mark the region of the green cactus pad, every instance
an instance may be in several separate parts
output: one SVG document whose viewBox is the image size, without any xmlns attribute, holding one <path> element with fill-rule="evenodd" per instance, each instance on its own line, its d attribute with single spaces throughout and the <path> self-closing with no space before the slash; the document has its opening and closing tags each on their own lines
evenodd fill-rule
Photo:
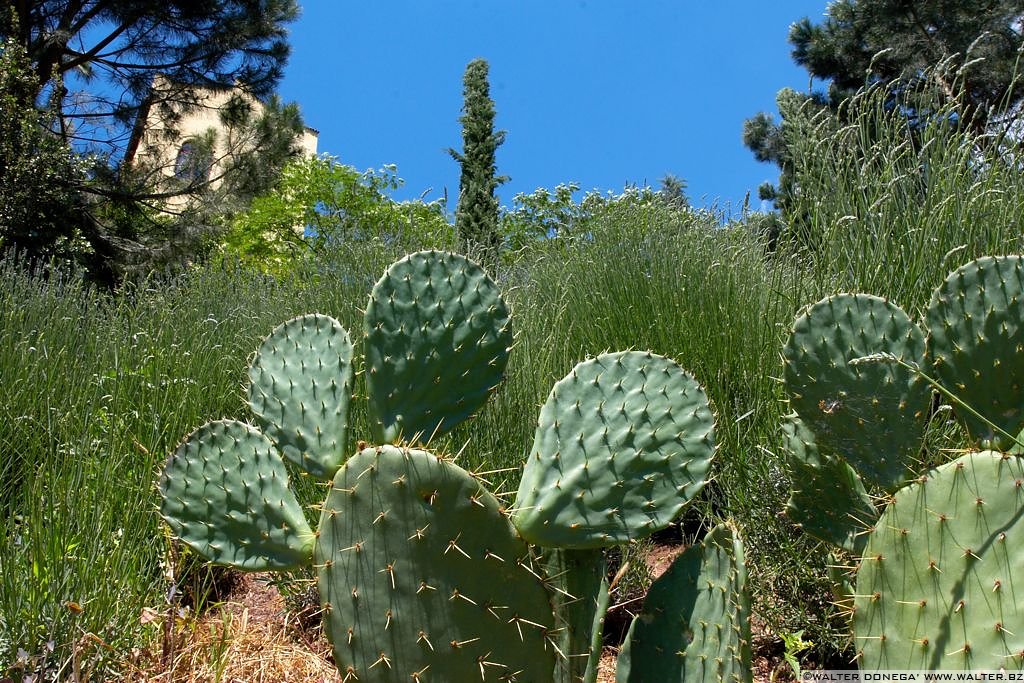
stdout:
<svg viewBox="0 0 1024 683">
<path fill-rule="evenodd" d="M 737 534 L 728 525 L 719 525 L 709 532 L 702 543 L 690 548 L 676 559 L 667 571 L 650 586 L 641 612 L 634 621 L 627 636 L 626 656 L 620 658 L 616 674 L 617 683 L 657 683 L 727 681 L 747 682 L 752 679 L 751 661 L 750 600 L 747 588 L 743 546 Z"/>
<path fill-rule="evenodd" d="M 899 307 L 878 297 L 862 294 L 838 294 L 813 304 L 798 317 L 784 351 L 785 360 L 784 379 L 792 407 L 815 436 L 820 449 L 830 454 L 842 456 L 867 482 L 892 490 L 909 476 L 908 466 L 919 451 L 930 397 L 929 387 L 909 370 L 893 362 L 849 363 L 855 359 L 878 353 L 888 353 L 909 363 L 921 365 L 924 359 L 925 343 L 924 334 Z"/>
<path fill-rule="evenodd" d="M 259 426 L 276 444 L 285 456 L 305 471 L 320 479 L 330 479 L 341 463 L 346 452 L 348 408 L 352 390 L 352 345 L 348 334 L 335 319 L 324 315 L 312 314 L 298 317 L 279 325 L 261 344 L 249 368 L 249 403 Z"/>
<path fill-rule="evenodd" d="M 983 416 L 1010 435 L 1017 435 L 1024 426 L 1021 395 L 1024 378 L 1024 258 L 1017 256 L 980 258 L 965 265 L 950 274 L 933 294 L 926 316 L 929 352 L 937 378 L 941 384 Z M 1013 441 L 1001 435 L 983 421 L 956 407 L 956 411 L 972 435 L 983 444 L 1007 448 Z"/>
<path fill-rule="evenodd" d="M 364 449 L 340 467 L 323 508 L 315 557 L 328 634 L 341 675 L 363 682 L 500 681 L 550 682 L 555 663 L 552 605 L 545 584 L 531 564 L 529 547 L 517 536 L 496 501 L 477 480 L 458 467 L 422 450 L 386 446 Z"/>
<path fill-rule="evenodd" d="M 866 542 L 866 533 L 876 520 L 878 514 L 857 473 L 840 458 L 820 453 L 811 432 L 796 415 L 788 415 L 783 422 L 783 444 L 792 473 L 792 492 L 786 508 L 786 515 L 806 532 L 822 541 L 838 546 L 858 555 Z"/>
<path fill-rule="evenodd" d="M 571 548 L 605 547 L 645 536 L 667 526 L 704 485 L 714 451 L 714 418 L 705 394 L 697 382 L 674 361 L 646 352 L 622 352 L 602 355 L 582 363 L 555 385 L 542 410 L 515 504 L 513 521 L 525 539 L 538 545 Z"/>
<path fill-rule="evenodd" d="M 288 477 L 283 460 L 267 437 L 249 425 L 235 421 L 216 421 L 203 426 L 188 436 L 170 457 L 159 483 L 162 499 L 161 514 L 177 537 L 210 561 L 250 571 L 278 570 L 295 568 L 310 563 L 315 539 L 299 505 L 288 486 Z"/>
<path fill-rule="evenodd" d="M 508 311 L 496 285 L 483 269 L 460 255 L 431 251 L 412 254 L 393 264 L 373 288 L 365 315 L 366 345 L 366 377 L 373 437 L 379 444 L 401 441 L 427 443 L 431 437 L 446 433 L 480 407 L 502 379 L 512 341 Z"/>
<path fill-rule="evenodd" d="M 988 451 L 968 454 L 939 467 L 920 480 L 898 491 L 870 534 L 857 575 L 854 620 L 855 641 L 860 654 L 858 663 L 864 669 L 999 669 L 1018 670 L 1024 667 L 1024 586 L 1015 576 L 1024 566 L 1024 465 L 1019 458 Z"/>
<path fill-rule="evenodd" d="M 555 683 L 595 683 L 601 651 L 604 620 L 609 600 L 609 586 L 606 574 L 607 564 L 603 549 L 577 550 L 549 548 L 542 553 L 542 566 L 552 589 L 558 632 L 558 647 L 565 656 L 556 662 Z"/>
</svg>

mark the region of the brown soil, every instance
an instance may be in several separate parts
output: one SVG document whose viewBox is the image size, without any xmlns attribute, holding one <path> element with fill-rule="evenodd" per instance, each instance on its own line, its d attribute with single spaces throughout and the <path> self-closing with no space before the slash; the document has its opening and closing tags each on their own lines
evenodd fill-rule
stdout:
<svg viewBox="0 0 1024 683">
<path fill-rule="evenodd" d="M 226 601 L 197 619 L 177 619 L 172 632 L 151 650 L 138 652 L 129 666 L 130 671 L 122 680 L 164 683 L 203 683 L 218 679 L 227 683 L 342 683 L 330 657 L 330 647 L 319 630 L 306 628 L 288 612 L 278 591 L 261 575 L 242 575 Z M 780 670 L 778 658 L 758 653 L 770 652 L 774 638 L 755 618 L 754 627 L 754 683 L 769 683 L 773 671 Z M 653 579 L 660 576 L 683 550 L 681 546 L 657 545 L 646 559 Z M 600 662 L 598 683 L 615 683 L 616 647 L 605 646 Z M 621 607 L 633 614 L 639 609 L 637 604 Z M 783 681 L 789 678 L 778 671 L 777 680 Z M 165 654 L 162 650 L 169 645 L 171 650 Z"/>
<path fill-rule="evenodd" d="M 330 647 L 321 634 L 300 628 L 286 610 L 280 593 L 266 581 L 266 576 L 245 574 L 231 592 L 227 600 L 197 619 L 176 619 L 172 633 L 150 651 L 137 652 L 136 661 L 129 665 L 132 670 L 123 680 L 163 683 L 206 683 L 217 679 L 226 683 L 341 683 L 330 657 Z"/>
</svg>

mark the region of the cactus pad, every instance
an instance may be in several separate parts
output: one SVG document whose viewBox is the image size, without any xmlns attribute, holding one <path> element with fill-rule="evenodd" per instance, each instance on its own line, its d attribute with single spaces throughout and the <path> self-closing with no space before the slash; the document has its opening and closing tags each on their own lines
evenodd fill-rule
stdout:
<svg viewBox="0 0 1024 683">
<path fill-rule="evenodd" d="M 866 532 L 874 523 L 878 514 L 857 473 L 840 458 L 820 453 L 812 434 L 797 416 L 789 415 L 783 422 L 784 446 L 792 473 L 792 492 L 786 508 L 787 516 L 810 535 L 859 555 L 866 540 Z"/>
<path fill-rule="evenodd" d="M 550 548 L 544 550 L 542 557 L 543 567 L 552 590 L 558 629 L 558 648 L 566 656 L 557 660 L 554 682 L 559 683 L 595 683 L 601 652 L 604 621 L 609 599 L 609 586 L 606 574 L 607 564 L 603 549 L 573 550 Z"/>
<path fill-rule="evenodd" d="M 426 451 L 389 446 L 364 449 L 340 467 L 323 508 L 315 557 L 328 632 L 341 675 L 365 683 L 377 681 L 514 681 L 540 683 L 549 682 L 554 668 L 552 607 L 546 586 L 532 568 L 528 546 L 518 538 L 496 501 L 477 480 L 458 467 Z"/>
<path fill-rule="evenodd" d="M 968 454 L 942 466 L 897 492 L 869 537 L 857 575 L 854 620 L 855 641 L 860 652 L 859 666 L 865 669 L 1019 669 L 1024 667 L 1024 587 L 1015 575 L 1024 565 L 1024 464 L 1017 457 L 988 451 Z"/>
<path fill-rule="evenodd" d="M 933 294 L 926 316 L 929 333 L 928 345 L 936 376 L 942 385 L 1008 434 L 1016 436 L 1024 425 L 1021 397 L 1024 384 L 1024 347 L 1021 336 L 1024 332 L 1024 258 L 1017 256 L 979 258 L 961 267 L 949 275 Z M 998 434 L 990 425 L 957 408 L 957 414 L 965 422 L 969 432 L 982 443 L 1008 447 L 1012 440 Z"/>
<path fill-rule="evenodd" d="M 263 341 L 250 366 L 249 404 L 261 429 L 274 441 L 285 456 L 305 471 L 321 479 L 330 479 L 341 463 L 346 451 L 348 408 L 352 390 L 352 346 L 348 334 L 335 319 L 323 315 L 311 314 L 298 317 L 281 324 Z"/>
<path fill-rule="evenodd" d="M 720 525 L 709 532 L 702 543 L 691 547 L 676 559 L 667 571 L 650 586 L 641 612 L 630 627 L 626 657 L 621 657 L 616 676 L 617 683 L 670 683 L 686 681 L 736 681 L 741 683 L 751 680 L 751 662 L 750 603 L 742 543 L 736 533 L 727 525 Z"/>
<path fill-rule="evenodd" d="M 431 251 L 411 254 L 392 265 L 373 288 L 365 315 L 366 341 L 366 377 L 373 437 L 379 443 L 390 443 L 398 440 L 428 442 L 431 437 L 446 433 L 480 407 L 503 377 L 512 340 L 508 312 L 496 285 L 483 269 L 460 255 Z"/>
<path fill-rule="evenodd" d="M 517 496 L 513 520 L 523 537 L 536 545 L 570 548 L 605 547 L 645 536 L 667 526 L 704 485 L 714 452 L 714 419 L 706 395 L 697 382 L 675 362 L 648 352 L 622 352 L 602 355 L 582 363 L 556 384 L 542 409 Z"/>
<path fill-rule="evenodd" d="M 314 537 L 293 494 L 288 487 L 288 477 L 283 460 L 267 437 L 249 425 L 235 421 L 216 421 L 203 426 L 187 437 L 171 456 L 158 485 L 162 496 L 161 514 L 177 537 L 210 561 L 251 571 L 290 569 L 309 563 L 313 552 Z"/>
<path fill-rule="evenodd" d="M 785 360 L 784 379 L 792 407 L 815 436 L 820 450 L 843 457 L 866 481 L 891 490 L 908 478 L 908 464 L 919 452 L 930 395 L 929 387 L 909 370 L 893 362 L 849 364 L 851 360 L 884 351 L 909 363 L 922 365 L 925 351 L 924 334 L 899 307 L 878 297 L 862 294 L 838 294 L 813 304 L 798 317 L 784 351 Z"/>
</svg>

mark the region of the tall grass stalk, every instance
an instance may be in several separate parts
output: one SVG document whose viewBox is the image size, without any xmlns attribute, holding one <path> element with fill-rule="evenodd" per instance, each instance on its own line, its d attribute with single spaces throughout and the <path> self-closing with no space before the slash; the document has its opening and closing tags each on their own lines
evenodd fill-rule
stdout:
<svg viewBox="0 0 1024 683">
<path fill-rule="evenodd" d="M 1005 128 L 979 132 L 960 116 L 955 104 L 926 76 L 905 97 L 915 101 L 917 115 L 909 118 L 904 107 L 893 106 L 886 87 L 867 88 L 844 103 L 837 117 L 824 112 L 812 117 L 796 117 L 788 141 L 794 148 L 794 176 L 798 190 L 792 213 L 806 234 L 804 256 L 816 295 L 838 290 L 870 292 L 892 298 L 908 311 L 920 311 L 927 303 L 931 290 L 955 267 L 981 255 L 1020 252 L 1024 219 L 1024 180 L 1017 155 L 1007 151 L 1017 146 Z"/>
</svg>

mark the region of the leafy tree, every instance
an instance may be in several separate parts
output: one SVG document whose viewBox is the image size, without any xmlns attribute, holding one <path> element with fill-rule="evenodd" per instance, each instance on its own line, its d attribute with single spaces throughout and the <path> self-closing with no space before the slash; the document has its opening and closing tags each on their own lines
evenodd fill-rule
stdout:
<svg viewBox="0 0 1024 683">
<path fill-rule="evenodd" d="M 691 212 L 690 207 L 682 207 L 665 197 L 661 190 L 656 191 L 649 187 L 626 186 L 621 193 L 592 191 L 587 192 L 577 201 L 573 196 L 581 189 L 577 181 L 558 185 L 552 190 L 540 188 L 529 194 L 519 193 L 513 199 L 513 206 L 503 212 L 500 223 L 509 253 L 515 253 L 525 248 L 534 246 L 545 247 L 577 239 L 592 240 L 594 221 L 612 212 L 627 210 L 657 210 L 678 215 Z"/>
<path fill-rule="evenodd" d="M 518 193 L 513 197 L 513 206 L 502 214 L 500 220 L 500 231 L 504 235 L 508 249 L 512 251 L 517 251 L 541 240 L 568 236 L 576 233 L 587 217 L 586 213 L 582 206 L 574 201 L 573 195 L 581 189 L 577 182 L 556 185 L 552 192 L 544 188 L 539 188 L 530 194 Z"/>
<path fill-rule="evenodd" d="M 284 24 L 298 15 L 295 0 L 8 0 L 0 5 L 0 37 L 22 48 L 31 75 L 12 96 L 21 109 L 51 105 L 48 130 L 90 164 L 89 172 L 73 177 L 75 204 L 44 204 L 48 216 L 79 210 L 84 255 L 95 277 L 108 283 L 133 270 L 145 270 L 196 258 L 222 224 L 223 210 L 243 208 L 247 200 L 269 189 L 283 163 L 294 154 L 295 131 L 302 131 L 296 107 L 282 105 L 268 96 L 279 79 L 288 53 Z M 215 142 L 209 135 L 195 144 L 217 150 L 216 174 L 195 174 L 191 182 L 176 182 L 169 170 L 134 160 L 128 144 L 146 134 L 146 121 L 159 120 L 164 127 L 159 133 L 172 141 L 181 117 L 203 105 L 208 89 L 238 88 L 243 94 L 221 112 L 228 133 Z M 32 236 L 40 244 L 18 246 L 38 251 L 61 236 L 54 218 Z M 261 98 L 267 106 L 254 111 L 251 98 Z"/>
<path fill-rule="evenodd" d="M 71 254 L 83 250 L 83 234 L 87 226 L 82 221 L 82 197 L 76 188 L 84 176 L 85 169 L 64 141 L 51 130 L 53 109 L 40 111 L 31 103 L 25 104 L 26 95 L 35 88 L 35 79 L 23 50 L 13 41 L 7 40 L 0 54 L 0 250 L 16 252 L 32 264 L 54 260 L 68 261 Z"/>
<path fill-rule="evenodd" d="M 459 118 L 463 128 L 463 151 L 449 150 L 450 155 L 461 164 L 460 191 L 455 223 L 460 249 L 477 256 L 486 263 L 495 263 L 502 243 L 502 236 L 499 230 L 499 204 L 494 190 L 509 178 L 496 175 L 495 151 L 504 141 L 506 132 L 494 130 L 495 107 L 489 95 L 488 64 L 484 59 L 475 59 L 468 64 L 464 76 L 464 96 L 463 115 Z"/>
<path fill-rule="evenodd" d="M 0 18 L 0 36 L 14 40 L 24 48 L 36 77 L 34 87 L 22 97 L 24 104 L 36 104 L 47 90 L 57 90 L 61 134 L 72 143 L 86 145 L 117 156 L 129 142 L 133 126 L 142 108 L 167 108 L 163 113 L 171 119 L 183 104 L 197 104 L 195 88 L 239 87 L 259 98 L 270 95 L 278 81 L 289 52 L 284 25 L 298 15 L 295 0 L 5 0 Z M 56 87 L 59 78 L 65 87 Z"/>
<path fill-rule="evenodd" d="M 779 186 L 765 184 L 758 190 L 762 199 L 774 200 L 786 215 L 788 201 L 796 190 L 792 183 L 790 145 L 786 142 L 788 121 L 824 110 L 841 115 L 841 103 L 860 87 L 885 85 L 889 93 L 889 106 L 911 118 L 925 116 L 936 107 L 934 101 L 923 107 L 914 98 L 920 92 L 915 83 L 925 77 L 933 79 L 957 111 L 957 122 L 980 131 L 992 123 L 987 117 L 990 110 L 1009 111 L 1024 97 L 1024 90 L 1013 88 L 1019 73 L 1018 51 L 1024 38 L 1021 30 L 1024 8 L 1022 0 L 838 0 L 828 5 L 823 22 L 816 24 L 805 18 L 791 25 L 789 37 L 794 61 L 808 70 L 810 76 L 828 82 L 828 91 L 802 95 L 787 89 L 778 94 L 780 121 L 764 111 L 744 122 L 743 141 L 759 161 L 774 162 L 781 170 Z"/>
<path fill-rule="evenodd" d="M 225 253 L 246 263 L 271 272 L 287 269 L 294 259 L 310 252 L 328 250 L 334 245 L 376 241 L 388 245 L 402 244 L 414 248 L 450 248 L 453 238 L 443 202 L 395 202 L 387 194 L 403 185 L 394 166 L 361 172 L 326 155 L 294 160 L 284 167 L 279 181 L 269 192 L 254 199 L 249 208 L 235 216 L 221 246 Z"/>
</svg>

